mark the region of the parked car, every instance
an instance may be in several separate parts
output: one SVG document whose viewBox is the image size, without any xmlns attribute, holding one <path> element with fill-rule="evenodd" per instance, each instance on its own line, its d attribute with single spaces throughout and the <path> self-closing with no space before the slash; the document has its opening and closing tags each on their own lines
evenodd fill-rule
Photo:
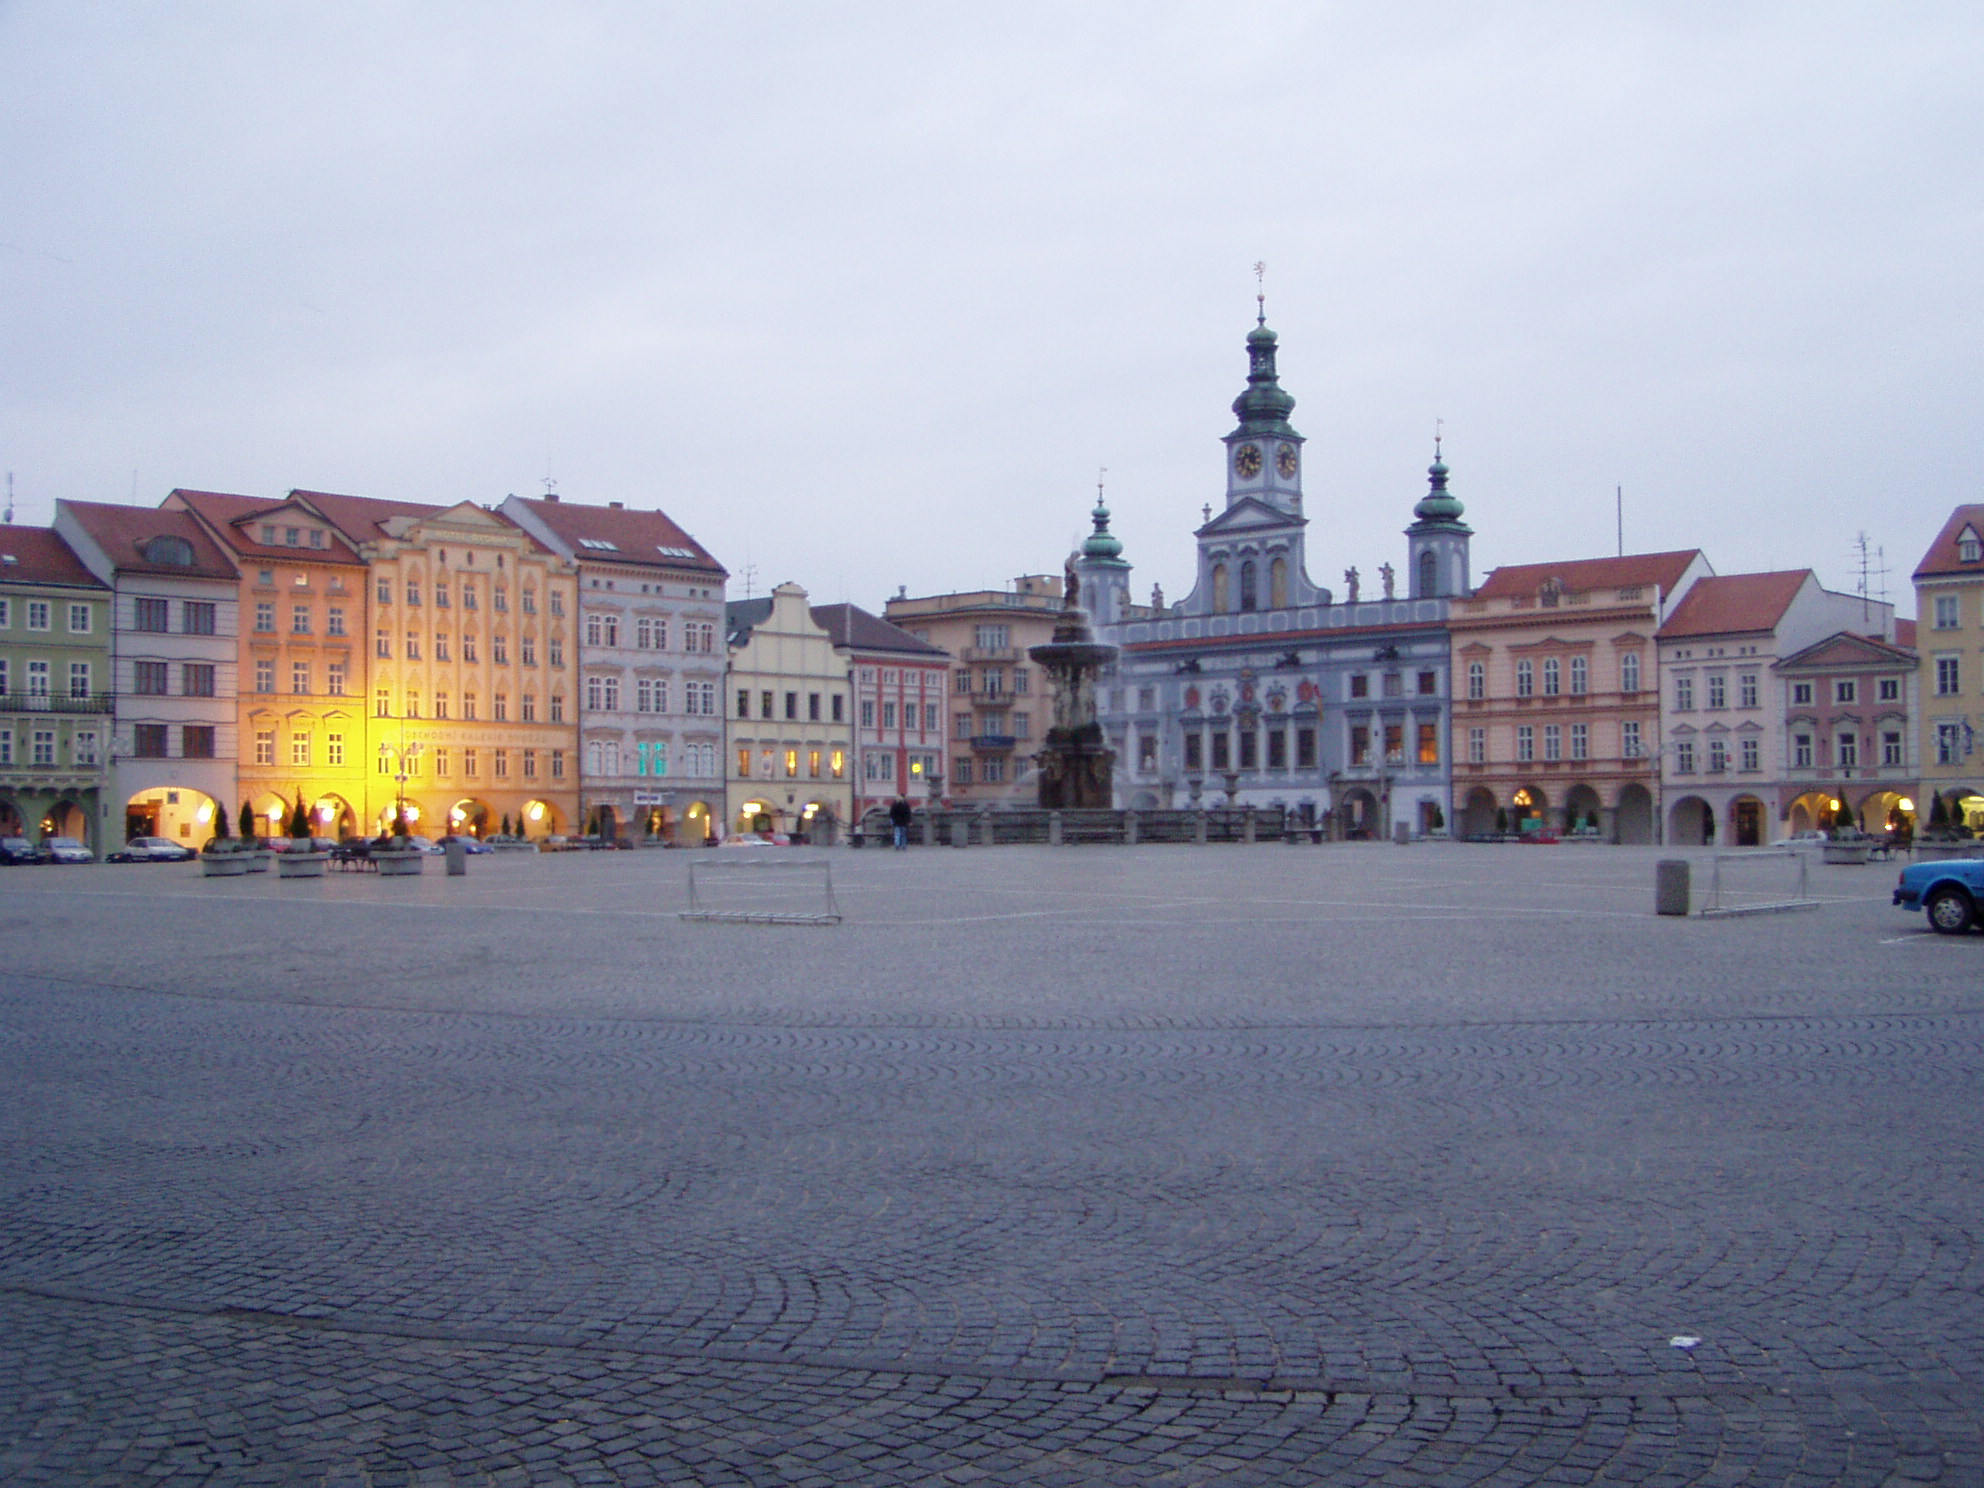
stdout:
<svg viewBox="0 0 1984 1488">
<path fill-rule="evenodd" d="M 1917 862 L 1903 869 L 1893 896 L 1893 903 L 1910 911 L 1924 910 L 1931 928 L 1941 934 L 1962 935 L 1977 926 L 1984 908 L 1984 858 Z"/>
<path fill-rule="evenodd" d="M 494 848 L 488 844 L 473 836 L 464 834 L 452 834 L 440 840 L 443 851 L 450 843 L 458 841 L 462 844 L 465 852 L 471 855 L 494 853 Z"/>
<path fill-rule="evenodd" d="M 106 861 L 114 863 L 184 861 L 198 856 L 190 846 L 165 838 L 144 836 L 128 839 L 124 847 L 107 855 Z"/>
<path fill-rule="evenodd" d="M 420 835 L 415 835 L 407 838 L 407 845 L 416 851 L 427 854 L 438 854 L 444 851 L 432 838 Z"/>
<path fill-rule="evenodd" d="M 301 839 L 283 836 L 264 839 L 269 849 L 277 853 L 300 852 L 330 852 L 339 845 L 334 839 L 319 837 Z"/>
<path fill-rule="evenodd" d="M 35 865 L 50 861 L 47 850 L 23 837 L 0 837 L 0 863 L 11 865 Z"/>
<path fill-rule="evenodd" d="M 58 864 L 71 863 L 92 863 L 96 861 L 95 854 L 77 839 L 69 837 L 56 837 L 48 840 L 46 845 L 51 861 Z"/>
<path fill-rule="evenodd" d="M 1790 834 L 1785 840 L 1789 845 L 1822 844 L 1830 840 L 1830 834 L 1823 830 L 1811 829 Z"/>
</svg>

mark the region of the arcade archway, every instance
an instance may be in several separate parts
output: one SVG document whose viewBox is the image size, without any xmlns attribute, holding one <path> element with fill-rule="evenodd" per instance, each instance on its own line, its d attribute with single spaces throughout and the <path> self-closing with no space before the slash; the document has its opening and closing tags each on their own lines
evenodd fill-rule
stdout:
<svg viewBox="0 0 1984 1488">
<path fill-rule="evenodd" d="M 1714 813 L 1708 802 L 1697 796 L 1690 795 L 1677 800 L 1670 809 L 1667 840 L 1670 844 L 1680 846 L 1711 846 L 1715 840 L 1715 824 Z"/>
<path fill-rule="evenodd" d="M 1468 792 L 1461 815 L 1461 834 L 1466 837 L 1488 836 L 1497 831 L 1495 796 L 1486 787 L 1476 786 Z"/>
<path fill-rule="evenodd" d="M 125 840 L 143 836 L 159 837 L 199 848 L 214 835 L 216 814 L 226 808 L 201 792 L 185 787 L 155 787 L 135 793 L 125 804 Z"/>
<path fill-rule="evenodd" d="M 1615 819 L 1616 839 L 1620 844 L 1647 845 L 1654 841 L 1654 812 L 1651 794 L 1646 787 L 1637 783 L 1629 783 L 1622 788 L 1619 795 Z"/>
<path fill-rule="evenodd" d="M 488 804 L 476 798 L 463 798 L 456 801 L 448 812 L 447 829 L 450 834 L 481 838 L 495 831 L 498 824 L 493 822 Z"/>
</svg>

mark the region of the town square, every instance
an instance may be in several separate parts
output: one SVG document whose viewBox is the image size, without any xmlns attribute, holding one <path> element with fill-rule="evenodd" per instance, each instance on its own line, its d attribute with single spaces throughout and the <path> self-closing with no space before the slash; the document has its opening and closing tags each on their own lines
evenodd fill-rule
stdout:
<svg viewBox="0 0 1984 1488">
<path fill-rule="evenodd" d="M 1815 910 L 1717 919 L 1653 914 L 1654 849 L 1262 844 L 842 851 L 831 860 L 838 927 L 684 922 L 688 853 L 495 854 L 460 876 L 204 879 L 192 863 L 47 869 L 6 879 L 5 1080 L 0 1477 L 19 1483 L 1773 1483 L 1975 1482 L 1981 1471 L 1975 1092 L 1984 1050 L 1977 949 L 1890 907 L 1885 865 L 1815 871 Z"/>
<path fill-rule="evenodd" d="M 1984 1488 L 1984 503 L 1975 485 L 1984 11 L 1943 0 L 1874 8 L 1264 0 L 418 4 L 99 3 L 0 6 L 0 1488 Z"/>
</svg>

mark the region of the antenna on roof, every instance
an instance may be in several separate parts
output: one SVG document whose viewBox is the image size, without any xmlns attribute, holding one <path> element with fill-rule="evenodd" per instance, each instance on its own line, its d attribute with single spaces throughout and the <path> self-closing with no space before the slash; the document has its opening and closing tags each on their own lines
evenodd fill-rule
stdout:
<svg viewBox="0 0 1984 1488">
<path fill-rule="evenodd" d="M 1884 559 L 1884 548 L 1872 546 L 1866 533 L 1863 529 L 1857 535 L 1855 541 L 1858 557 L 1859 575 L 1857 589 L 1863 603 L 1863 622 L 1871 620 L 1871 605 L 1875 602 L 1886 604 L 1888 569 Z"/>
</svg>

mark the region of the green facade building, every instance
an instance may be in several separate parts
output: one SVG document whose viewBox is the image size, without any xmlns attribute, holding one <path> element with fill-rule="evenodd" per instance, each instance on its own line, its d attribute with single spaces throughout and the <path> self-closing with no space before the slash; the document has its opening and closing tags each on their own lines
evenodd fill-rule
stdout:
<svg viewBox="0 0 1984 1488">
<path fill-rule="evenodd" d="M 52 529 L 0 525 L 0 836 L 74 837 L 101 855 L 104 781 L 113 719 L 111 595 Z"/>
</svg>

